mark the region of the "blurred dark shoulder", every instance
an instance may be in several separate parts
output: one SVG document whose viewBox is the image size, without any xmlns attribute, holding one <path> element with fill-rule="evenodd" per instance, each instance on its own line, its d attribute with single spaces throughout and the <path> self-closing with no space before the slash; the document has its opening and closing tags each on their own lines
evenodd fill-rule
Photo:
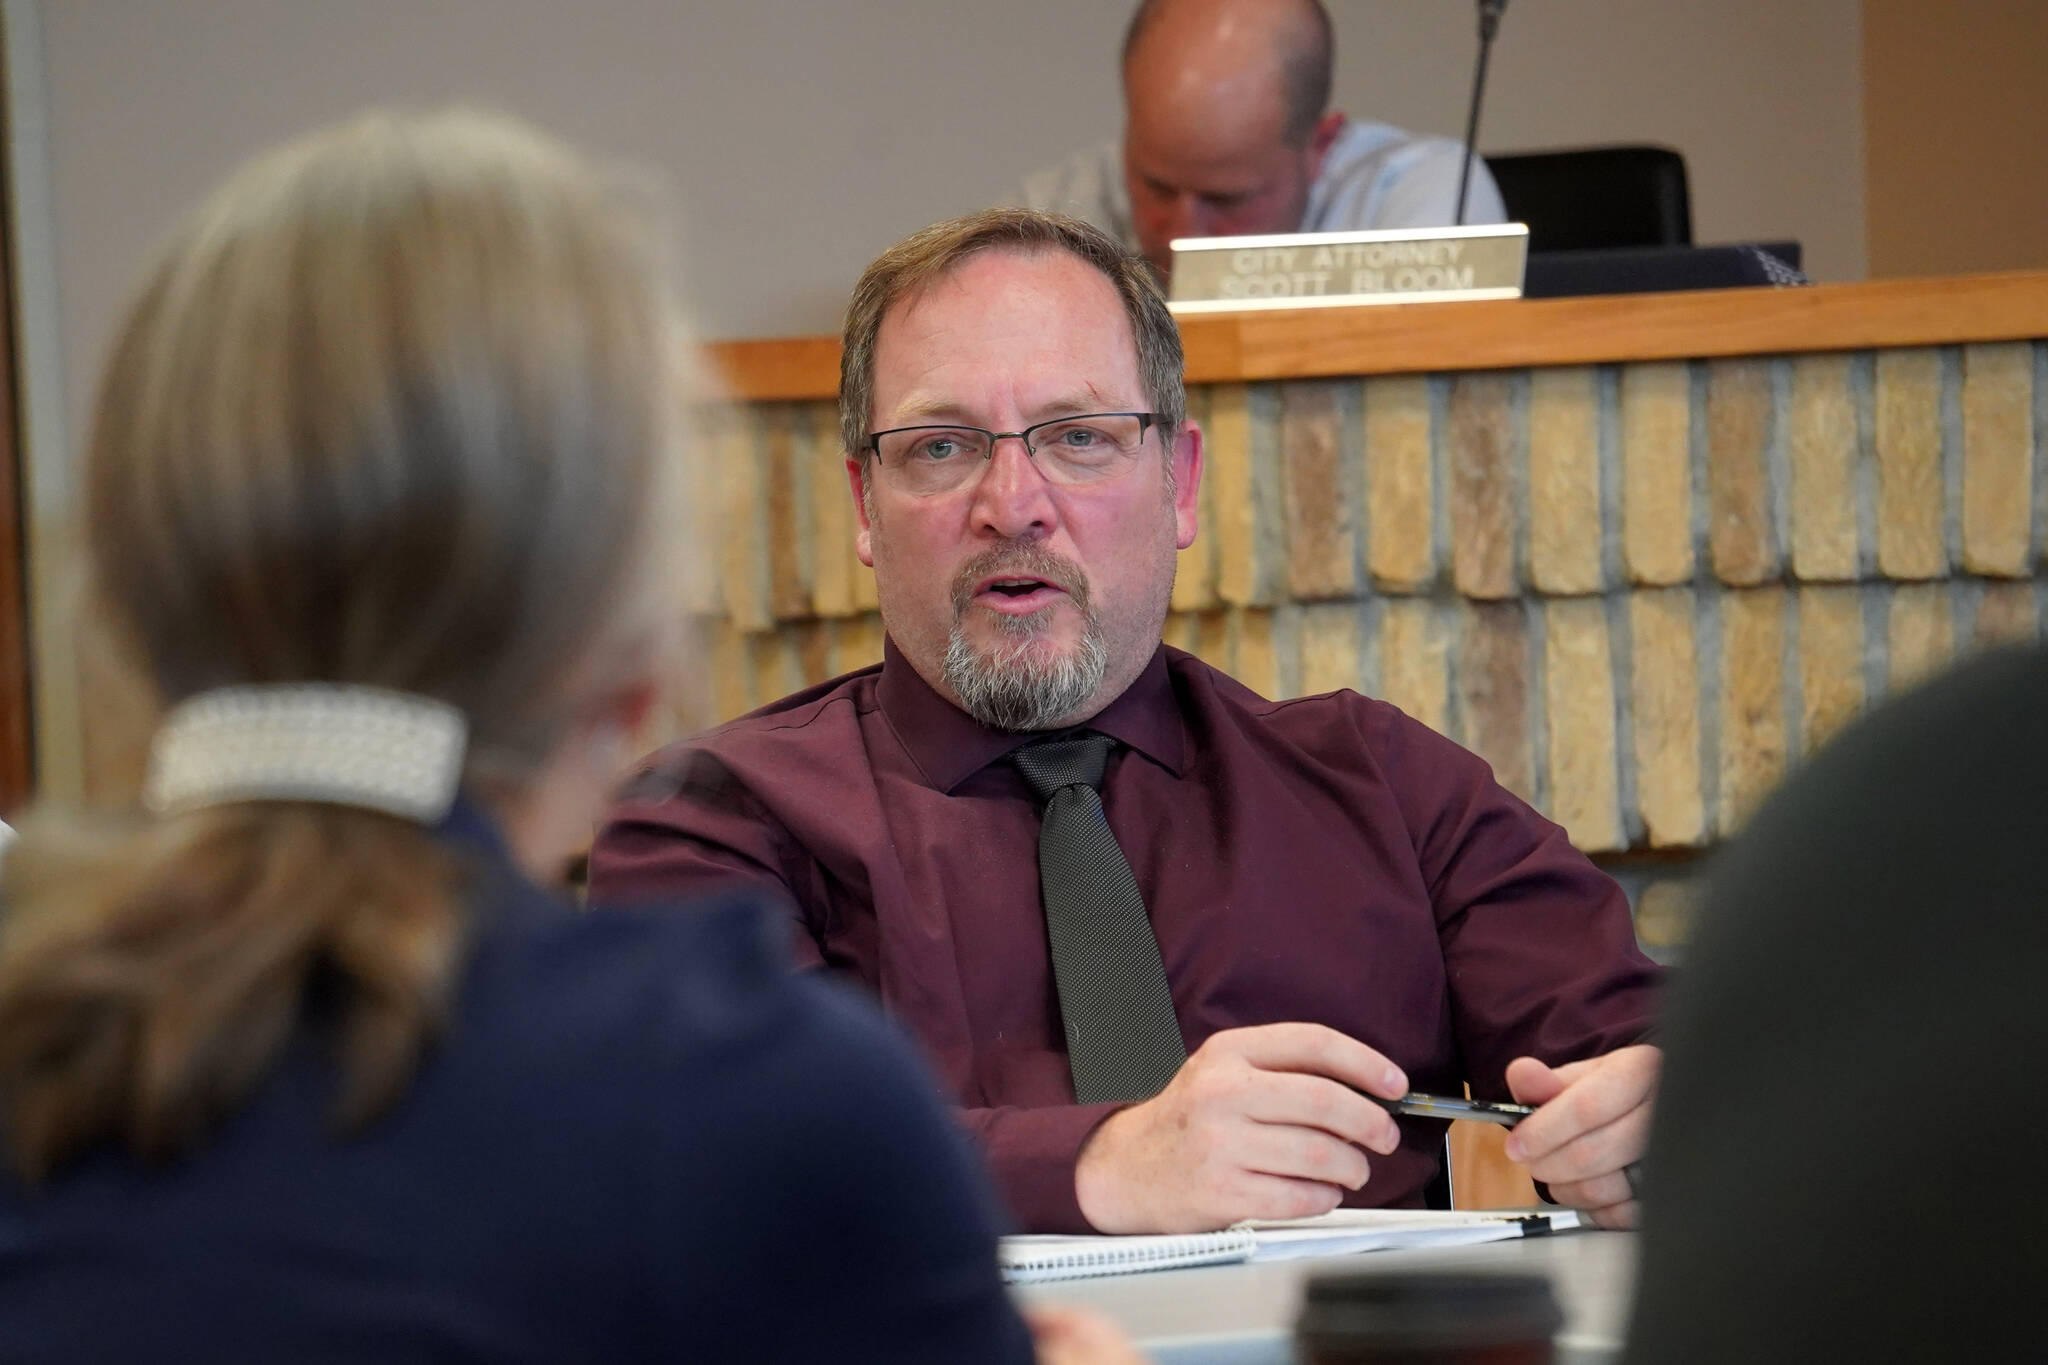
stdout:
<svg viewBox="0 0 2048 1365">
<path fill-rule="evenodd" d="M 1648 1362 L 2013 1359 L 2036 1355 L 2039 1234 L 2048 1206 L 2036 1159 L 2048 1114 L 2048 1092 L 2031 1082 L 2048 1064 L 2048 1019 L 2038 1003 L 2048 957 L 2042 857 L 2048 846 L 2048 651 L 2015 648 L 1978 658 L 1874 709 L 1806 762 L 1722 853 L 1666 1019 L 1667 1059 L 1649 1154 L 1642 1260 L 1628 1360 Z"/>
<path fill-rule="evenodd" d="M 1838 893 L 1854 888 L 1892 902 L 1916 890 L 1949 890 L 2013 859 L 2030 868 L 2048 824 L 2041 777 L 2048 768 L 2048 648 L 2009 648 L 1980 656 L 1872 709 L 1806 761 L 1762 807 L 1729 848 L 1717 869 L 1714 920 L 1725 914 L 1743 919 L 1758 898 L 1780 899 L 1817 877 Z M 1826 919 L 1839 894 L 1810 906 L 1803 920 Z"/>
</svg>

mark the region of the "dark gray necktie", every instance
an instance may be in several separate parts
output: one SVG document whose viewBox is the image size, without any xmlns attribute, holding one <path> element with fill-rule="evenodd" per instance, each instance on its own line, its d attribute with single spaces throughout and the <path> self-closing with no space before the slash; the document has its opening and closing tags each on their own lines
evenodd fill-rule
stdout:
<svg viewBox="0 0 2048 1365">
<path fill-rule="evenodd" d="M 1158 947 L 1135 877 L 1111 830 L 1097 790 L 1115 741 L 1105 734 L 1086 732 L 1067 738 L 1033 743 L 1014 752 L 1010 759 L 1043 804 L 1039 854 L 1043 904 L 1076 1098 L 1083 1103 L 1148 1099 L 1165 1087 L 1186 1057 Z"/>
</svg>

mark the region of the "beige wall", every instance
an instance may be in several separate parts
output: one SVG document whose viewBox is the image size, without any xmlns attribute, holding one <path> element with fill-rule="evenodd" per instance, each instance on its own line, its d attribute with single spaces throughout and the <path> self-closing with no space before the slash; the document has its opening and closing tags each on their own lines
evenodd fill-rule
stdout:
<svg viewBox="0 0 2048 1365">
<path fill-rule="evenodd" d="M 2035 0 L 1865 0 L 1863 51 L 1869 270 L 1878 277 L 2048 267 L 2048 162 L 2042 147 L 2048 136 L 2048 4 Z"/>
<path fill-rule="evenodd" d="M 168 217 L 253 148 L 376 100 L 477 100 L 513 109 L 594 148 L 652 164 L 682 188 L 705 330 L 717 336 L 829 330 L 849 280 L 880 246 L 921 223 L 1001 197 L 1023 173 L 1114 130 L 1118 112 L 1113 54 L 1126 8 L 1115 0 L 865 0 L 705 0 L 347 0 L 46 0 L 41 4 L 65 342 L 74 400 L 147 245 Z M 1503 23 L 1482 146 L 1499 149 L 1618 139 L 1667 140 L 1689 154 L 1701 239 L 1789 235 L 1805 239 L 1821 276 L 1858 277 L 1863 266 L 1854 0 L 1522 0 Z M 1339 102 L 1352 112 L 1446 133 L 1461 131 L 1473 48 L 1472 6 L 1460 0 L 1333 0 L 1339 28 Z"/>
<path fill-rule="evenodd" d="M 1697 241 L 1705 242 L 1790 237 L 1803 241 L 1810 273 L 1823 280 L 1860 279 L 1864 272 L 1858 0 L 1518 0 L 1506 10 L 1494 56 L 1480 145 L 1498 151 L 1610 141 L 1659 141 L 1683 150 L 1688 160 Z M 1473 6 L 1465 0 L 1330 0 L 1340 26 L 1340 97 L 1352 112 L 1389 112 L 1396 120 L 1456 134 L 1462 132 L 1474 38 Z"/>
<path fill-rule="evenodd" d="M 532 119 L 595 151 L 647 164 L 675 185 L 687 212 L 685 250 L 703 330 L 714 337 L 831 331 L 848 283 L 875 251 L 916 226 L 1002 198 L 1024 173 L 1116 131 L 1118 99 L 1114 54 L 1128 8 L 1118 0 L 340 0 L 0 0 L 5 4 L 23 324 L 40 751 L 59 788 L 76 763 L 79 700 L 68 673 L 72 508 L 69 476 L 100 354 L 119 308 L 165 225 L 236 163 L 260 147 L 375 102 L 482 102 Z M 1664 140 L 1688 153 L 1701 240 L 1798 236 L 1819 278 L 1860 276 L 1863 235 L 1855 0 L 1518 0 L 1502 29 L 1482 146 L 1491 150 L 1623 140 Z M 1474 43 L 1473 7 L 1462 0 L 1330 0 L 1339 30 L 1338 103 L 1349 111 L 1435 132 L 1461 132 Z"/>
</svg>

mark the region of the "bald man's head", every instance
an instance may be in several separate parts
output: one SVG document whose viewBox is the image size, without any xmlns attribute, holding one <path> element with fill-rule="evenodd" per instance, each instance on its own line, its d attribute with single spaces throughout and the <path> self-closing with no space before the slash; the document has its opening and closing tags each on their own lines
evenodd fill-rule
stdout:
<svg viewBox="0 0 2048 1365">
<path fill-rule="evenodd" d="M 1296 146 L 1305 142 L 1327 109 L 1333 80 L 1334 35 L 1328 13 L 1319 0 L 1142 0 L 1126 30 L 1120 62 L 1127 79 L 1134 55 L 1155 36 L 1160 40 L 1155 50 L 1177 64 L 1196 59 L 1216 60 L 1251 71 L 1263 66 L 1283 105 L 1283 135 Z"/>
<path fill-rule="evenodd" d="M 1329 17 L 1318 0 L 1143 0 L 1127 31 L 1121 62 L 1126 109 L 1125 168 L 1136 232 L 1147 257 L 1164 276 L 1170 269 L 1170 241 L 1176 237 L 1297 231 L 1315 175 L 1343 120 L 1326 112 L 1331 85 L 1333 43 Z"/>
</svg>

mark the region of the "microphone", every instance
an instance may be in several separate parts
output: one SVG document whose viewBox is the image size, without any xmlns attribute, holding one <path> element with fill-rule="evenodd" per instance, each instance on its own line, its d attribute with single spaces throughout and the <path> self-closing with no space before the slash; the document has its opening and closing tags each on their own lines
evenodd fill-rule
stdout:
<svg viewBox="0 0 2048 1365">
<path fill-rule="evenodd" d="M 1496 35 L 1507 0 L 1478 0 L 1479 46 L 1466 132 L 1456 208 L 1453 226 L 1464 226 L 1464 216 L 1491 46 Z"/>
</svg>

